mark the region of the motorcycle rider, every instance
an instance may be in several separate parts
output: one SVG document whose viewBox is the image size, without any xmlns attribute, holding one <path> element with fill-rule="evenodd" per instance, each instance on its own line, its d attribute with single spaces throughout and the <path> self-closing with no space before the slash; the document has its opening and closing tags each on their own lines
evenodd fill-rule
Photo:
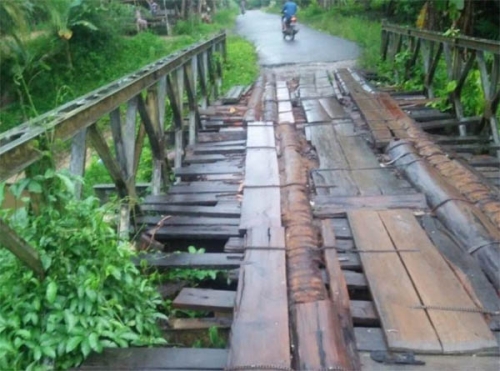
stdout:
<svg viewBox="0 0 500 371">
<path fill-rule="evenodd" d="M 286 1 L 283 6 L 282 11 L 283 16 L 282 19 L 282 30 L 284 31 L 287 25 L 289 25 L 292 17 L 293 16 L 297 13 L 297 8 L 298 10 L 297 4 L 293 1 Z"/>
</svg>

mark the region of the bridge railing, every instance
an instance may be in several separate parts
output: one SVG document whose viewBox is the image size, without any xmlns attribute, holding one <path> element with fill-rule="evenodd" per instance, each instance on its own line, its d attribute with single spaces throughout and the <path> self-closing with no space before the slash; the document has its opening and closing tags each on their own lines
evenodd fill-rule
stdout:
<svg viewBox="0 0 500 371">
<path fill-rule="evenodd" d="M 500 43 L 496 41 L 463 36 L 451 37 L 435 32 L 383 23 L 382 28 L 382 42 L 381 49 L 382 59 L 394 61 L 397 54 L 404 50 L 410 52 L 410 57 L 405 67 L 405 78 L 409 79 L 412 67 L 422 63 L 424 74 L 424 88 L 426 95 L 430 98 L 434 98 L 434 81 L 438 65 L 444 58 L 448 80 L 457 82 L 454 88 L 450 93 L 449 98 L 453 106 L 456 116 L 460 120 L 465 119 L 463 105 L 463 89 L 467 79 L 472 70 L 476 69 L 480 72 L 483 96 L 485 103 L 481 116 L 483 125 L 489 123 L 495 144 L 500 143 L 497 114 L 500 98 Z M 460 135 L 466 135 L 466 125 L 460 125 Z"/>
<path fill-rule="evenodd" d="M 54 143 L 71 140 L 70 172 L 83 177 L 88 141 L 94 147 L 114 182 L 119 196 L 130 201 L 122 205 L 120 224 L 120 231 L 124 234 L 128 233 L 131 208 L 136 207 L 136 176 L 146 135 L 149 141 L 153 155 L 151 192 L 156 195 L 168 184 L 171 167 L 166 156 L 166 145 L 170 134 L 166 129 L 166 107 L 167 101 L 173 113 L 172 130 L 175 134 L 175 154 L 174 167 L 180 167 L 185 146 L 195 144 L 201 122 L 198 107 L 206 108 L 210 101 L 218 95 L 222 82 L 222 62 L 226 56 L 226 36 L 224 32 L 165 57 L 111 83 L 18 126 L 0 135 L 0 182 L 8 180 L 42 158 L 44 151 L 51 150 Z M 115 149 L 113 154 L 98 124 L 99 120 L 108 115 Z M 76 198 L 81 196 L 81 186 L 76 192 Z M 13 244 L 17 237 L 11 232 Z M 183 137 L 183 132 L 188 132 L 188 138 Z M 0 219 L 0 226 L 6 227 Z"/>
</svg>

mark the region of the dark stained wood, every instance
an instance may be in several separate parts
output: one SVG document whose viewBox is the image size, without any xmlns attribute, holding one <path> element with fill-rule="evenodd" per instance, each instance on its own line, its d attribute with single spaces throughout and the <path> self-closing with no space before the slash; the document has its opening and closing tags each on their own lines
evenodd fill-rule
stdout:
<svg viewBox="0 0 500 371">
<path fill-rule="evenodd" d="M 407 350 L 440 353 L 442 348 L 434 329 L 425 312 L 421 310 L 410 309 L 413 306 L 421 304 L 419 297 L 406 270 L 397 254 L 388 254 L 365 253 L 360 256 L 375 304 L 383 326 L 390 349 L 395 350 Z M 349 220 L 355 240 L 357 248 L 363 250 L 376 250 L 380 249 L 396 251 L 388 233 L 385 229 L 382 221 L 376 211 L 361 210 L 348 212 Z"/>
<path fill-rule="evenodd" d="M 229 183 L 221 181 L 199 181 L 195 182 L 182 182 L 178 184 L 171 186 L 169 190 L 170 194 L 209 193 L 232 193 L 236 194 L 238 190 L 239 185 L 235 183 Z"/>
<path fill-rule="evenodd" d="M 225 161 L 211 164 L 200 164 L 190 165 L 174 169 L 175 175 L 181 177 L 188 176 L 218 175 L 219 174 L 243 174 L 243 167 L 239 163 L 242 161 Z"/>
<path fill-rule="evenodd" d="M 185 165 L 186 164 L 199 164 L 214 163 L 219 161 L 223 161 L 227 159 L 227 157 L 223 155 L 217 154 L 213 154 L 211 155 L 187 155 L 184 160 Z"/>
<path fill-rule="evenodd" d="M 229 140 L 246 140 L 246 132 L 243 128 L 233 127 L 231 128 L 222 128 L 216 132 L 198 132 L 198 143 L 210 143 L 218 141 Z"/>
<path fill-rule="evenodd" d="M 160 212 L 166 215 L 202 216 L 211 217 L 220 217 L 225 218 L 240 217 L 240 211 L 239 207 L 223 206 L 181 206 L 159 205 L 142 205 L 141 209 L 144 211 L 151 211 Z"/>
<path fill-rule="evenodd" d="M 422 217 L 422 224 L 427 233 L 434 244 L 452 267 L 457 274 L 461 272 L 461 279 L 470 296 L 477 299 L 485 310 L 493 312 L 500 311 L 500 299 L 493 286 L 488 280 L 475 259 L 467 254 L 463 254 L 461 249 L 452 237 L 450 232 L 442 225 L 437 218 L 426 215 Z M 500 328 L 500 317 L 496 316 L 489 317 L 490 329 L 498 331 Z"/>
<path fill-rule="evenodd" d="M 360 364 L 356 349 L 353 326 L 353 321 L 354 313 L 351 313 L 351 303 L 349 299 L 348 286 L 346 279 L 347 274 L 355 272 L 342 272 L 337 252 L 335 249 L 328 249 L 324 251 L 325 265 L 328 276 L 328 282 L 330 298 L 339 317 L 343 337 L 349 357 L 355 369 L 359 368 Z M 323 246 L 336 246 L 336 238 L 332 224 L 332 220 L 323 220 L 321 224 L 321 230 Z"/>
<path fill-rule="evenodd" d="M 244 152 L 246 147 L 244 146 L 195 146 L 192 151 L 196 154 L 229 154 L 242 153 Z"/>
<path fill-rule="evenodd" d="M 201 349 L 191 348 L 187 349 L 179 348 L 126 348 L 122 349 L 106 349 L 100 354 L 91 354 L 87 360 L 79 367 L 74 370 L 91 371 L 120 370 L 142 370 L 146 371 L 175 370 L 223 370 L 227 359 L 227 350 L 221 349 Z"/>
<path fill-rule="evenodd" d="M 461 120 L 456 119 L 456 118 L 440 120 L 423 122 L 420 123 L 420 127 L 425 130 L 439 129 L 441 128 L 452 127 L 461 126 L 459 125 L 471 126 L 478 125 L 481 121 L 481 117 L 472 117 L 470 118 L 465 118 Z"/>
<path fill-rule="evenodd" d="M 420 193 L 405 195 L 385 195 L 377 196 L 355 197 L 316 196 L 314 199 L 314 213 L 315 217 L 324 218 L 329 218 L 353 210 L 360 209 L 379 210 L 391 208 L 400 208 L 423 209 L 427 208 L 426 200 L 424 195 Z"/>
<path fill-rule="evenodd" d="M 222 225 L 229 226 L 239 226 L 239 218 L 222 218 L 198 217 L 178 216 L 174 216 L 167 219 L 163 216 L 149 216 L 145 215 L 147 216 L 136 217 L 136 224 L 157 225 L 161 221 L 161 226 L 203 226 L 201 225 L 210 226 Z"/>
<path fill-rule="evenodd" d="M 142 203 L 143 205 L 150 204 L 183 205 L 215 206 L 218 200 L 216 194 L 210 193 L 204 194 L 179 194 L 155 195 L 147 196 Z"/>
<path fill-rule="evenodd" d="M 218 225 L 216 228 L 212 225 L 200 225 L 198 226 L 164 226 L 154 231 L 154 236 L 156 240 L 162 241 L 170 239 L 188 238 L 203 239 L 212 239 L 225 240 L 231 237 L 236 237 L 242 235 L 238 226 L 231 225 L 227 226 L 223 225 Z M 149 233 L 153 233 L 150 229 Z"/>
<path fill-rule="evenodd" d="M 481 357 L 459 356 L 417 355 L 414 359 L 425 362 L 425 366 L 419 365 L 400 365 L 379 363 L 373 360 L 368 352 L 360 354 L 363 365 L 363 371 L 398 371 L 402 370 L 409 371 L 435 370 L 444 371 L 470 371 L 474 370 L 481 371 L 498 371 L 499 365 L 498 357 Z"/>
<path fill-rule="evenodd" d="M 379 326 L 380 323 L 376 311 L 374 304 L 370 301 L 352 300 L 350 303 L 350 311 L 352 318 L 352 320 L 355 326 L 365 326 L 374 327 Z M 354 350 L 356 346 L 354 342 L 354 330 L 353 332 L 353 340 Z"/>
<path fill-rule="evenodd" d="M 241 264 L 242 255 L 234 254 L 212 253 L 199 254 L 181 253 L 165 254 L 162 253 L 158 254 L 140 254 L 133 259 L 134 263 L 139 266 L 142 261 L 146 261 L 148 266 L 152 266 L 160 270 L 165 270 L 175 268 L 206 269 L 233 269 L 238 268 Z"/>
<path fill-rule="evenodd" d="M 232 318 L 224 317 L 210 317 L 206 318 L 170 318 L 169 323 L 170 327 L 174 330 L 196 330 L 203 329 L 207 330 L 213 327 L 220 328 L 230 328 L 232 322 Z"/>
<path fill-rule="evenodd" d="M 414 215 L 408 210 L 385 210 L 378 213 L 397 250 L 404 249 L 418 249 L 420 253 L 410 254 L 401 254 L 401 259 L 409 274 L 420 299 L 423 305 L 453 308 L 475 308 L 475 305 L 460 282 L 439 252 L 429 239 L 418 223 Z M 428 309 L 427 314 L 437 334 L 444 353 L 453 353 L 474 352 L 494 348 L 498 346 L 483 316 L 479 313 L 466 313 L 458 311 L 445 311 Z"/>
<path fill-rule="evenodd" d="M 346 369 L 352 369 L 352 363 L 340 330 L 341 326 L 335 308 L 330 300 L 323 300 L 314 302 L 296 304 L 294 310 L 296 321 L 295 328 L 297 333 L 295 346 L 297 358 L 298 369 L 303 370 L 315 370 L 339 367 Z"/>
<path fill-rule="evenodd" d="M 273 365 L 281 367 L 290 367 L 290 337 L 288 329 L 288 307 L 285 250 L 264 250 L 250 250 L 245 253 L 244 265 L 240 270 L 239 284 L 235 302 L 234 321 L 231 328 L 230 347 L 227 365 L 228 369 L 232 367 L 247 366 L 252 364 L 265 365 Z M 285 247 L 285 241 L 284 228 L 278 227 L 271 228 L 265 227 L 259 227 L 248 230 L 247 237 L 247 244 L 251 246 L 264 246 Z"/>
<path fill-rule="evenodd" d="M 210 311 L 232 313 L 233 308 L 236 295 L 237 294 L 233 291 L 216 290 L 193 288 L 184 288 L 174 300 L 172 304 L 173 308 L 193 310 Z"/>
</svg>

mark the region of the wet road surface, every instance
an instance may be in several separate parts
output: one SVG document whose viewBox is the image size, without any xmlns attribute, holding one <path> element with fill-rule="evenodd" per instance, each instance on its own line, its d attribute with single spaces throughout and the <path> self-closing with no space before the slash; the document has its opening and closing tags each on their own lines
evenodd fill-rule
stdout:
<svg viewBox="0 0 500 371">
<path fill-rule="evenodd" d="M 281 31 L 280 15 L 270 14 L 257 10 L 253 10 L 238 16 L 236 26 L 237 33 L 254 43 L 258 52 L 260 65 L 270 66 L 299 63 L 328 62 L 334 62 L 346 60 L 353 60 L 359 57 L 360 50 L 355 43 L 314 30 L 300 23 L 300 12 L 298 13 L 299 31 L 294 41 L 284 40 Z"/>
</svg>

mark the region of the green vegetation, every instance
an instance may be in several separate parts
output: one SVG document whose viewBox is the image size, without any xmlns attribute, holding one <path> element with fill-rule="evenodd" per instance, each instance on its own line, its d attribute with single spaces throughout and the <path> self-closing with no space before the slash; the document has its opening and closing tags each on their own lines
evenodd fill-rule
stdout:
<svg viewBox="0 0 500 371">
<path fill-rule="evenodd" d="M 25 179 L 11 188 L 18 197 L 23 190 L 30 190 L 31 200 L 25 199 L 25 206 L 15 211 L 0 211 L 5 220 L 8 212 L 8 223 L 35 248 L 40 255 L 45 272 L 45 279 L 38 278 L 7 250 L 0 249 L 0 259 L 2 266 L 0 273 L 0 369 L 33 370 L 66 369 L 78 364 L 92 351 L 100 352 L 105 347 L 126 347 L 132 345 L 148 345 L 165 343 L 156 324 L 157 319 L 166 318 L 159 310 L 163 302 L 150 278 L 144 278 L 131 262 L 132 253 L 127 243 L 118 241 L 118 237 L 105 218 L 109 210 L 99 207 L 97 199 L 91 197 L 78 202 L 73 196 L 73 181 L 65 174 L 47 170 L 45 174 Z M 42 189 L 44 198 L 43 207 L 36 207 L 37 195 L 42 195 Z"/>
</svg>

